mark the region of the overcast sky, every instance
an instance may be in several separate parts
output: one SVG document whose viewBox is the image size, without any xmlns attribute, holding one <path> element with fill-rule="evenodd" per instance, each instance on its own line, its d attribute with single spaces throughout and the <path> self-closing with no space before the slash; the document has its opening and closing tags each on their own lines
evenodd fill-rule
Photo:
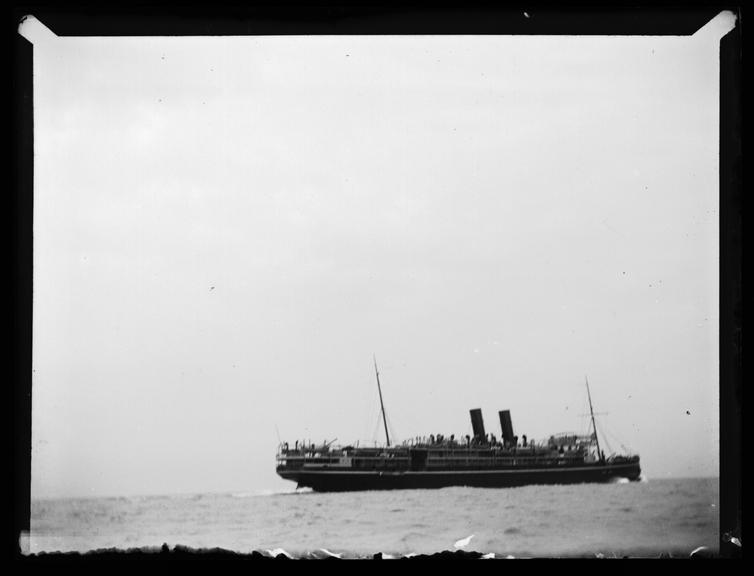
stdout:
<svg viewBox="0 0 754 576">
<path fill-rule="evenodd" d="M 730 14 L 720 16 L 692 37 L 567 37 L 515 36 L 58 38 L 32 17 L 21 30 L 34 44 L 35 147 L 32 496 L 116 495 L 293 488 L 274 474 L 278 433 L 283 440 L 384 441 L 372 358 L 377 356 L 389 422 L 395 438 L 470 432 L 469 409 L 482 407 L 488 429 L 499 435 L 498 409 L 510 408 L 516 433 L 536 438 L 587 429 L 585 375 L 610 448 L 638 452 L 647 478 L 718 475 L 718 41 L 734 22 Z"/>
</svg>

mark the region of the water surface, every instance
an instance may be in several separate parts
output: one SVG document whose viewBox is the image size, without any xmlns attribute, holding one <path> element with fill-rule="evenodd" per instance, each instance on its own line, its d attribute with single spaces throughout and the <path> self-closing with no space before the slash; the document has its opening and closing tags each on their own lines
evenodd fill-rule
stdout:
<svg viewBox="0 0 754 576">
<path fill-rule="evenodd" d="M 240 552 L 263 551 L 281 548 L 296 556 L 323 548 L 346 557 L 369 555 L 379 552 L 400 555 L 454 550 L 454 543 L 473 535 L 465 549 L 503 556 L 552 556 L 607 555 L 656 556 L 663 554 L 686 556 L 699 545 L 718 550 L 718 479 L 666 479 L 634 483 L 592 484 L 491 489 L 458 487 L 435 490 L 413 490 L 340 493 L 289 492 L 276 493 L 212 494 L 81 499 L 33 500 L 29 552 L 86 551 L 101 549 L 184 545 L 197 548 L 219 547 Z"/>
</svg>

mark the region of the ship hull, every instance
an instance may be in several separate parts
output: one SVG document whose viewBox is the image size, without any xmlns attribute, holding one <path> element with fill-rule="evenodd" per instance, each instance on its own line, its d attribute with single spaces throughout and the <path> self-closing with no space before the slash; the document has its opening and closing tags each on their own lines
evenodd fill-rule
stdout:
<svg viewBox="0 0 754 576">
<path fill-rule="evenodd" d="M 548 468 L 534 469 L 398 471 L 355 471 L 344 469 L 325 469 L 315 470 L 302 468 L 297 470 L 278 469 L 278 474 L 285 479 L 297 482 L 299 487 L 307 487 L 320 492 L 345 491 L 411 489 L 434 489 L 455 486 L 461 486 L 491 488 L 500 488 L 539 484 L 607 483 L 619 478 L 626 478 L 631 481 L 638 481 L 641 473 L 639 462 L 615 464 L 603 463 L 573 467 Z"/>
</svg>

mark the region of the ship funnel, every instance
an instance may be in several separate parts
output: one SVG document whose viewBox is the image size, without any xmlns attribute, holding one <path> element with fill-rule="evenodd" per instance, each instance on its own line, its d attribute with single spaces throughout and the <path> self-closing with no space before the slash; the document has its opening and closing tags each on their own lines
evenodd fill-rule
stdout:
<svg viewBox="0 0 754 576">
<path fill-rule="evenodd" d="M 514 434 L 512 424 L 511 416 L 509 410 L 499 410 L 499 415 L 502 433 L 504 445 L 510 445 L 514 444 Z"/>
<path fill-rule="evenodd" d="M 470 413 L 474 437 L 474 438 L 484 440 L 486 437 L 483 420 L 481 409 L 471 409 Z"/>
</svg>

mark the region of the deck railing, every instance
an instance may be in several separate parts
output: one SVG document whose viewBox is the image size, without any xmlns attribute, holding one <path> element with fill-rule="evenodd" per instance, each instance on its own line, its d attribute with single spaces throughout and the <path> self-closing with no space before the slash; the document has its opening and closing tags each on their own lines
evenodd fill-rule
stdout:
<svg viewBox="0 0 754 576">
<path fill-rule="evenodd" d="M 441 468 L 451 463 L 455 467 L 466 467 L 483 468 L 505 466 L 550 466 L 572 464 L 585 462 L 586 452 L 580 451 L 573 451 L 561 453 L 551 452 L 535 454 L 528 454 L 524 451 L 516 452 L 503 451 L 497 452 L 493 451 L 483 453 L 476 450 L 462 451 L 464 450 L 444 451 L 429 451 L 421 467 L 428 469 Z M 373 455 L 350 452 L 346 455 L 341 453 L 295 452 L 279 453 L 277 459 L 279 466 L 291 468 L 308 467 L 339 467 L 375 469 L 409 469 L 411 465 L 411 456 L 408 451 L 397 453 L 377 453 Z"/>
</svg>

